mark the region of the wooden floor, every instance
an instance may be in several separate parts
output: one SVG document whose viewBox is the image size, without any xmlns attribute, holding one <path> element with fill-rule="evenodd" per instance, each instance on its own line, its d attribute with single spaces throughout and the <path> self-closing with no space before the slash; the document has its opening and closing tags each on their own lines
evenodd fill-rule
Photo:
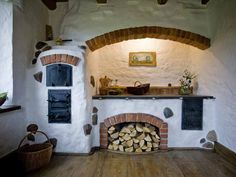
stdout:
<svg viewBox="0 0 236 177">
<path fill-rule="evenodd" d="M 27 175 L 27 177 L 236 177 L 236 167 L 231 164 L 217 154 L 209 151 L 191 150 L 182 151 L 173 150 L 175 151 L 161 152 L 145 155 L 126 155 L 103 151 L 98 151 L 89 156 L 54 156 L 52 160 L 48 166 L 42 169 Z"/>
</svg>

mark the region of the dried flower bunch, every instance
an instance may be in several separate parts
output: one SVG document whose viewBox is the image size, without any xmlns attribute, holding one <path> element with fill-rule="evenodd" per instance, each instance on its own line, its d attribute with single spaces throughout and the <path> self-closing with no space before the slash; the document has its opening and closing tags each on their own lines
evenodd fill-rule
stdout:
<svg viewBox="0 0 236 177">
<path fill-rule="evenodd" d="M 196 75 L 192 73 L 186 69 L 184 72 L 183 76 L 182 77 L 179 81 L 180 81 L 180 85 L 186 87 L 190 87 L 192 82 L 192 79 L 196 78 L 197 75 Z"/>
</svg>

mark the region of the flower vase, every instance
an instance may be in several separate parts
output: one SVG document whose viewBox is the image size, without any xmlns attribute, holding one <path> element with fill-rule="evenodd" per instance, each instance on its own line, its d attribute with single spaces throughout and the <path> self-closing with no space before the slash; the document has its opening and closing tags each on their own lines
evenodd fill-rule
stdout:
<svg viewBox="0 0 236 177">
<path fill-rule="evenodd" d="M 181 85 L 179 92 L 180 95 L 187 95 L 191 94 L 191 88 L 190 87 L 182 86 Z"/>
</svg>

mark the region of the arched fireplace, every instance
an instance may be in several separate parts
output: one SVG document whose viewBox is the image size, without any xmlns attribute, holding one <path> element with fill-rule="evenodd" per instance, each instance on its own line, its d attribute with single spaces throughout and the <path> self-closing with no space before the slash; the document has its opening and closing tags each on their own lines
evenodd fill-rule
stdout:
<svg viewBox="0 0 236 177">
<path fill-rule="evenodd" d="M 105 119 L 104 122 L 100 123 L 100 147 L 107 149 L 109 144 L 110 146 L 111 131 L 115 133 L 118 133 L 115 131 L 120 130 L 123 134 L 122 130 L 129 126 L 134 128 L 138 125 L 149 129 L 154 130 L 153 136 L 154 134 L 157 139 L 158 137 L 158 142 L 152 142 L 158 144 L 158 148 L 153 148 L 151 149 L 167 150 L 168 148 L 168 124 L 159 118 L 155 116 L 149 114 L 141 113 L 126 113 L 122 114 L 119 114 Z M 146 131 L 136 132 L 139 133 L 136 137 L 143 136 L 147 138 L 151 137 L 152 140 L 152 135 L 150 130 L 146 130 L 150 132 L 144 133 Z M 123 139 L 121 138 L 123 137 L 117 137 L 117 135 L 114 139 L 118 144 L 122 144 L 119 142 L 119 138 Z M 144 143 L 149 143 L 148 141 L 146 142 L 144 140 Z M 121 127 L 117 126 L 121 124 Z M 133 146 L 133 141 L 131 146 Z M 126 127 L 123 126 L 125 125 Z M 134 152 L 136 151 L 131 151 Z"/>
</svg>

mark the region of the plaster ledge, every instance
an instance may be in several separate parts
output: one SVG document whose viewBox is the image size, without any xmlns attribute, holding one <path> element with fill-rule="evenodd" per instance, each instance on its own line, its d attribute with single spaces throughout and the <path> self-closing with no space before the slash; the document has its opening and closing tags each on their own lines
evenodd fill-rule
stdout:
<svg viewBox="0 0 236 177">
<path fill-rule="evenodd" d="M 1 106 L 0 109 L 0 113 L 4 113 L 13 111 L 21 109 L 21 106 L 17 105 L 7 105 L 5 106 Z"/>
</svg>

